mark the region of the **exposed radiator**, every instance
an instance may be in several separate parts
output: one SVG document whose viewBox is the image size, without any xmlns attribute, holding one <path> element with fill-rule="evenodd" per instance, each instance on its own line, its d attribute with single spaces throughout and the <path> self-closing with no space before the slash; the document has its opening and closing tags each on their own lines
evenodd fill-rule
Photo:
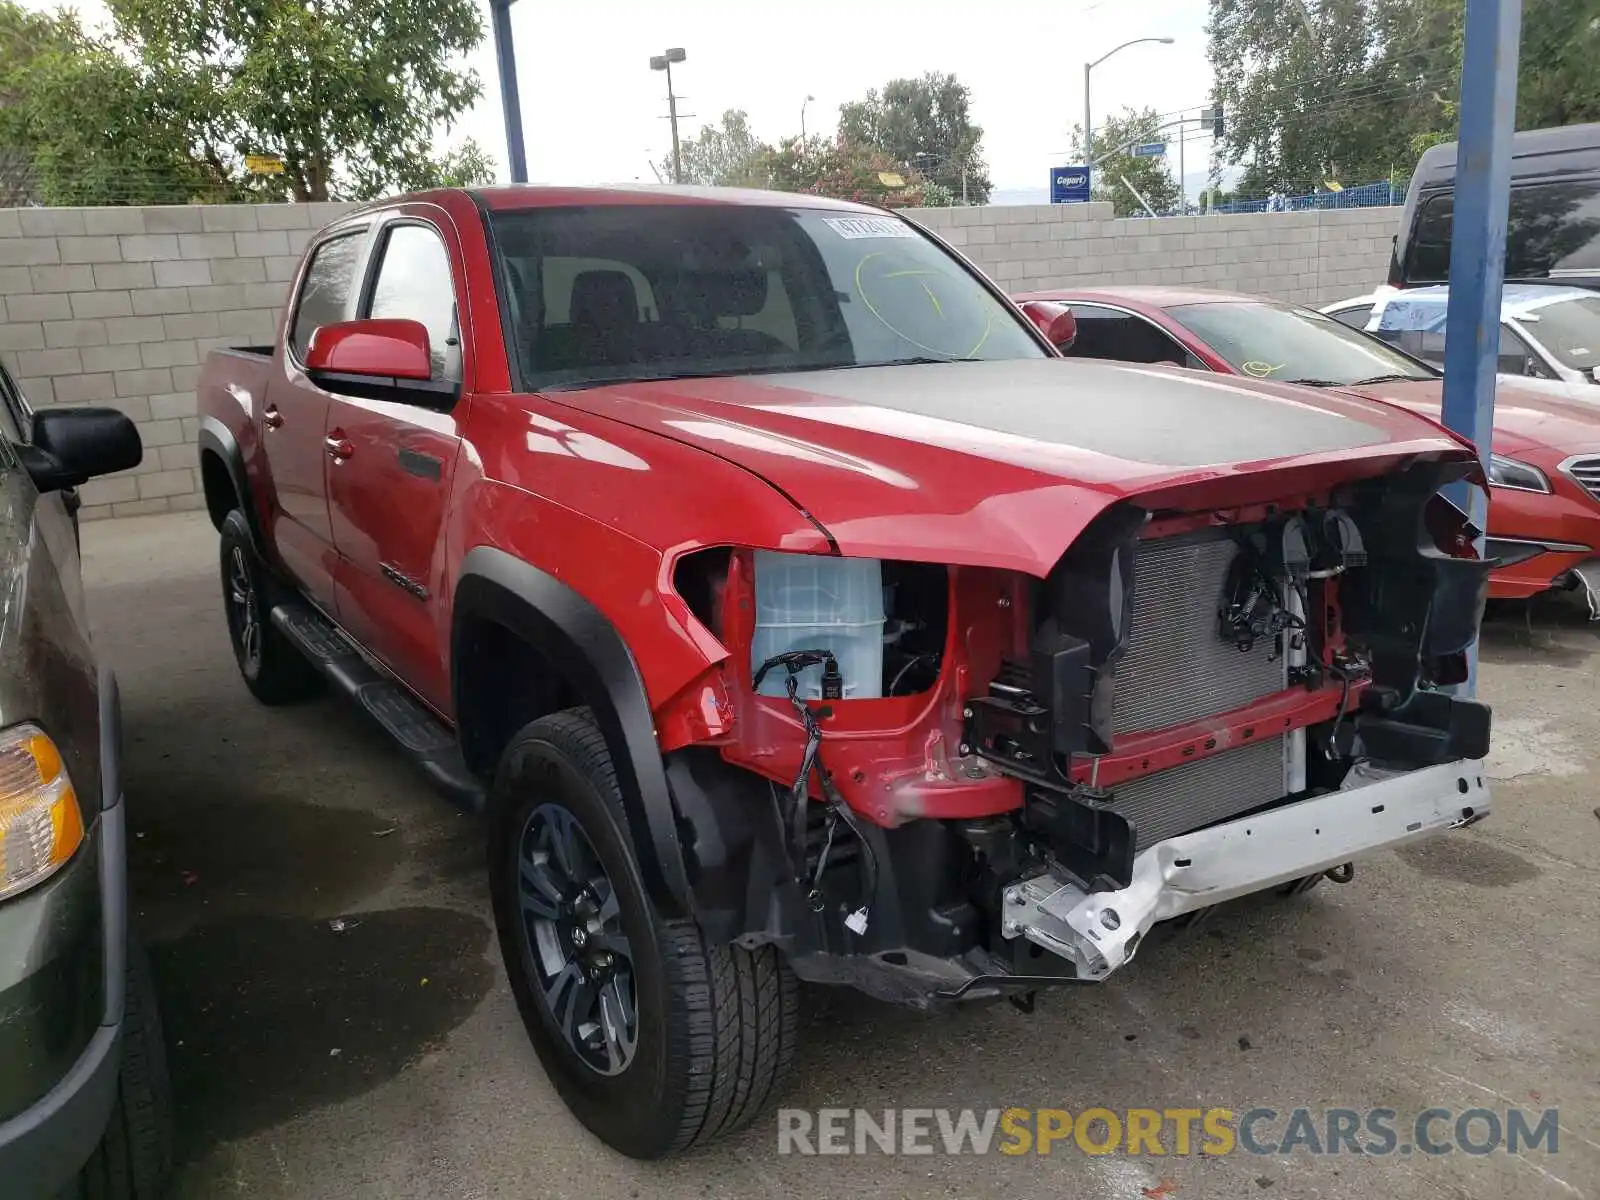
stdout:
<svg viewBox="0 0 1600 1200">
<path fill-rule="evenodd" d="M 1227 571 L 1239 548 L 1224 530 L 1208 530 L 1171 538 L 1140 542 L 1134 560 L 1134 602 L 1128 651 L 1117 666 L 1113 710 L 1115 733 L 1162 729 L 1232 710 L 1287 686 L 1287 666 L 1283 657 L 1273 658 L 1274 646 L 1263 640 L 1244 653 L 1219 638 L 1218 613 Z"/>
<path fill-rule="evenodd" d="M 1218 636 L 1218 614 L 1227 572 L 1239 547 L 1224 530 L 1210 530 L 1140 543 L 1134 561 L 1134 603 L 1128 651 L 1117 667 L 1113 711 L 1116 734 L 1167 728 L 1233 710 L 1288 686 L 1287 661 L 1268 640 L 1242 652 Z M 1275 800 L 1285 795 L 1291 774 L 1287 753 L 1304 753 L 1297 738 L 1291 751 L 1282 735 L 1132 781 L 1115 789 L 1112 803 L 1135 822 L 1137 849 Z"/>
<path fill-rule="evenodd" d="M 1187 764 L 1150 774 L 1117 787 L 1114 794 L 1114 806 L 1135 824 L 1135 850 L 1184 832 L 1210 824 L 1281 798 L 1285 794 L 1286 766 L 1286 737 L 1279 736 Z"/>
</svg>

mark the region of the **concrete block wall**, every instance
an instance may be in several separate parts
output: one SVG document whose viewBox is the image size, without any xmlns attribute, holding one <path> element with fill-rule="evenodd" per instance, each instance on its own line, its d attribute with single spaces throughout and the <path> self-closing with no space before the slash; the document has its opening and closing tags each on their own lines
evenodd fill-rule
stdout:
<svg viewBox="0 0 1600 1200">
<path fill-rule="evenodd" d="M 198 507 L 202 504 L 193 444 L 197 427 L 194 391 L 204 356 L 212 347 L 272 341 L 297 259 L 314 231 L 350 209 L 342 204 L 0 210 L 0 355 L 32 405 L 111 404 L 133 416 L 146 446 L 145 462 L 132 473 L 89 483 L 82 491 L 85 518 L 130 515 Z M 1097 283 L 1161 283 L 1256 292 L 1306 304 L 1321 304 L 1369 290 L 1384 280 L 1398 209 L 1117 220 L 1109 204 L 910 210 L 907 214 L 937 232 L 1011 291 Z"/>
<path fill-rule="evenodd" d="M 1369 208 L 1304 212 L 1156 218 L 1115 218 L 1110 204 L 906 210 L 906 214 L 956 247 L 1010 292 L 1098 284 L 1159 284 L 1257 293 L 1316 307 L 1371 290 L 1386 279 L 1393 236 L 1398 228 L 1399 208 Z"/>
<path fill-rule="evenodd" d="M 313 231 L 350 208 L 343 204 L 0 210 L 0 355 L 32 406 L 107 404 L 127 412 L 139 428 L 146 452 L 141 466 L 125 474 L 88 483 L 81 491 L 84 518 L 131 515 L 199 507 L 202 503 L 194 445 L 197 426 L 195 388 L 204 356 L 212 347 L 272 341 L 290 278 Z"/>
</svg>

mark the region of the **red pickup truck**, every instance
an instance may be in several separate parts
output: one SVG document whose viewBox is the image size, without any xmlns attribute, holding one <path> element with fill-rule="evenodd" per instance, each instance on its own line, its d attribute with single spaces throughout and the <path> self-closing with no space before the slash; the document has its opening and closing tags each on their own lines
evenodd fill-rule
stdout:
<svg viewBox="0 0 1600 1200">
<path fill-rule="evenodd" d="M 627 1155 L 659 1157 L 745 1124 L 777 1093 L 795 1050 L 798 976 L 924 1007 L 1104 979 L 1129 960 L 1151 925 L 1246 893 L 1349 877 L 1354 858 L 1484 816 L 1488 708 L 1445 689 L 1463 677 L 1489 570 L 1444 488 L 1484 485 L 1472 451 L 1420 417 L 1354 396 L 1059 357 L 1051 305 L 1020 309 L 940 240 L 892 214 L 817 198 L 740 192 L 513 188 L 432 192 L 369 206 L 319 233 L 298 270 L 277 345 L 212 353 L 201 379 L 199 452 L 208 509 L 219 531 L 227 622 L 245 683 L 265 703 L 296 701 L 327 681 L 354 698 L 447 792 L 485 815 L 488 871 L 504 962 L 530 1037 L 560 1092 L 587 1127 Z"/>
</svg>

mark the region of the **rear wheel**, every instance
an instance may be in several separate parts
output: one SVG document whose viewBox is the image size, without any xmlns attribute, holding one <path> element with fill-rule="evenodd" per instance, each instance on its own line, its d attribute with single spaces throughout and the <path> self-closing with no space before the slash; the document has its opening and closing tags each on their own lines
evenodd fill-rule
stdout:
<svg viewBox="0 0 1600 1200">
<path fill-rule="evenodd" d="M 317 693 L 323 684 L 321 675 L 270 620 L 270 610 L 282 590 L 258 556 L 244 514 L 236 509 L 229 513 L 222 525 L 220 544 L 221 582 L 229 635 L 242 678 L 254 696 L 264 704 L 275 705 L 297 702 Z"/>
<path fill-rule="evenodd" d="M 644 891 L 606 742 L 586 710 L 579 709 L 536 720 L 513 738 L 502 759 L 491 797 L 490 872 L 497 927 L 506 969 L 527 1031 L 555 1087 L 583 1124 L 610 1146 L 635 1158 L 658 1158 L 746 1126 L 781 1091 L 791 1065 L 798 1025 L 798 987 L 782 956 L 769 946 L 753 950 L 710 943 L 692 921 L 663 921 Z"/>
</svg>

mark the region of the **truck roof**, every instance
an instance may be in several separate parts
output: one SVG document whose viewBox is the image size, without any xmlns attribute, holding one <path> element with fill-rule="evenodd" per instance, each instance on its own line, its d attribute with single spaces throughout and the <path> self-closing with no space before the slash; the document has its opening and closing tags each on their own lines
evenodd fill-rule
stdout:
<svg viewBox="0 0 1600 1200">
<path fill-rule="evenodd" d="M 810 194 L 738 188 L 630 184 L 575 187 L 568 186 L 514 185 L 470 189 L 470 194 L 486 207 L 498 212 L 547 207 L 650 205 L 663 204 L 721 204 L 755 207 L 800 207 L 881 215 L 882 208 Z"/>
</svg>

